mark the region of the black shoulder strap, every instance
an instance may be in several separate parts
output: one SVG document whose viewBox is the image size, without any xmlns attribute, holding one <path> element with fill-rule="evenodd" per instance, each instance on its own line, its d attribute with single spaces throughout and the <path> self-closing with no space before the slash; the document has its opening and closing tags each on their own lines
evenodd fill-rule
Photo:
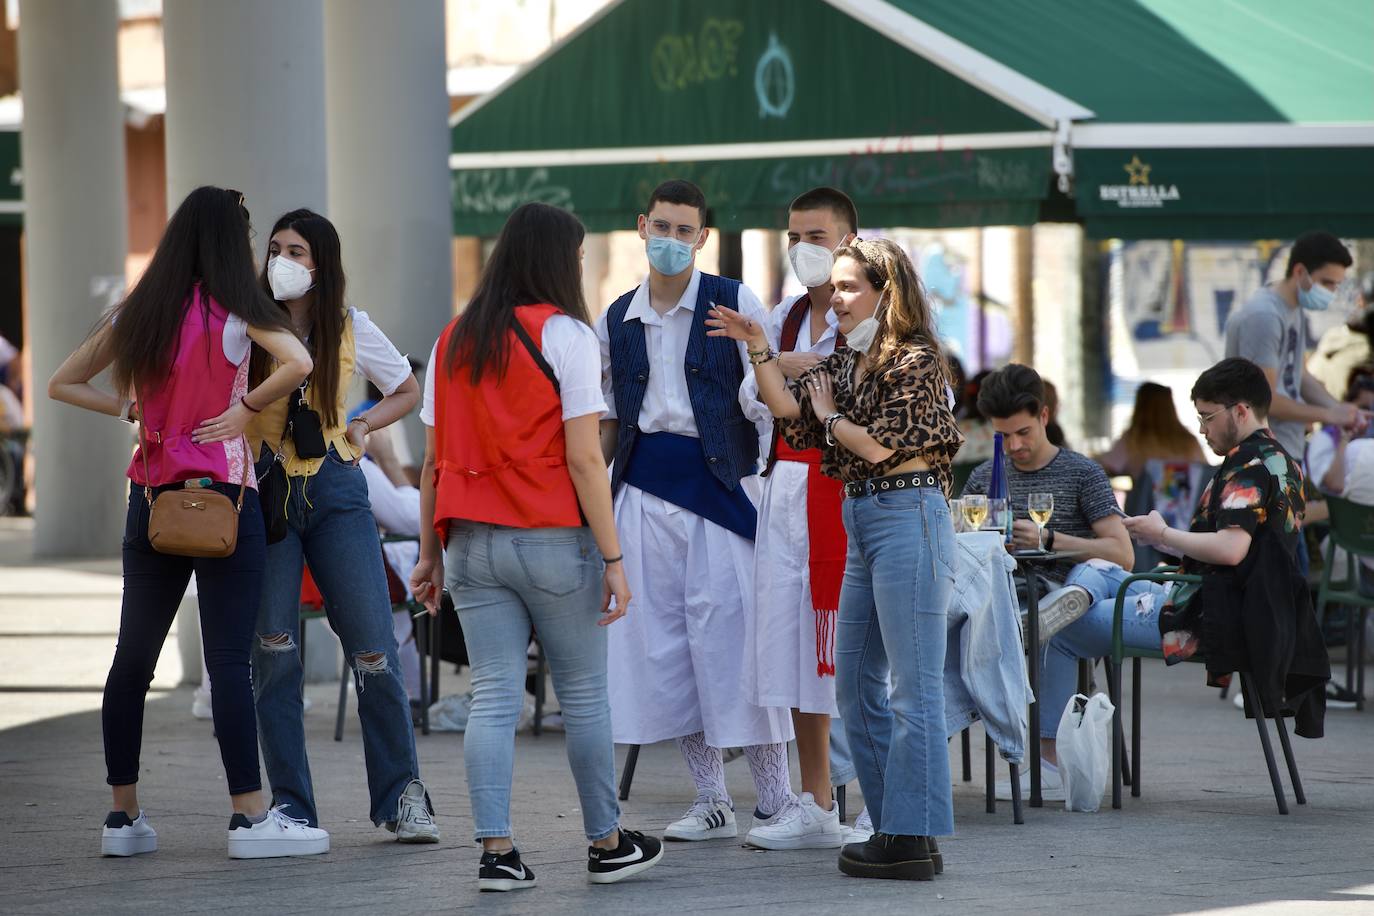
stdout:
<svg viewBox="0 0 1374 916">
<path fill-rule="evenodd" d="M 513 328 L 519 339 L 543 374 L 548 378 L 556 393 L 561 394 L 561 387 L 553 368 L 533 341 L 517 317 L 513 317 Z"/>
</svg>

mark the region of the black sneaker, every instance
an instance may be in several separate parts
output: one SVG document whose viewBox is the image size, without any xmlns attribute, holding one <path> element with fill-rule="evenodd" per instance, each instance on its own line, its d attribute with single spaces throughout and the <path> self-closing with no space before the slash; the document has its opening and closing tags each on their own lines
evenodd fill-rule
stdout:
<svg viewBox="0 0 1374 916">
<path fill-rule="evenodd" d="M 620 833 L 620 844 L 615 850 L 607 850 L 589 846 L 588 859 L 588 880 L 595 884 L 607 884 L 614 883 L 649 869 L 663 858 L 663 847 L 660 840 L 636 831 L 621 828 Z"/>
<path fill-rule="evenodd" d="M 479 891 L 503 892 L 533 887 L 536 881 L 534 873 L 521 862 L 518 849 L 513 849 L 505 853 L 484 852 L 481 858 L 479 874 Z"/>
<path fill-rule="evenodd" d="M 1348 709 L 1353 709 L 1357 707 L 1359 695 L 1343 686 L 1329 680 L 1326 685 L 1326 704 L 1327 708 Z"/>
<path fill-rule="evenodd" d="M 842 873 L 856 877 L 909 880 L 932 880 L 937 871 L 925 836 L 904 836 L 876 833 L 866 843 L 845 845 L 840 853 L 838 866 Z"/>
</svg>

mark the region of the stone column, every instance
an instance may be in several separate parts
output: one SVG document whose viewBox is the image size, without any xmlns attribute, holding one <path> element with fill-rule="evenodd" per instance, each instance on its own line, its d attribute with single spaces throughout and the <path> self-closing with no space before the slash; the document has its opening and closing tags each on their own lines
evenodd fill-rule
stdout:
<svg viewBox="0 0 1374 916">
<path fill-rule="evenodd" d="M 444 3 L 440 0 L 407 0 L 403 3 L 378 3 L 373 0 L 329 0 L 325 8 L 325 28 L 330 212 L 341 236 L 351 304 L 367 311 L 401 351 L 424 361 L 452 310 L 452 212 L 450 198 L 448 102 L 446 80 Z M 415 455 L 420 455 L 421 430 L 413 414 L 406 426 Z"/>
<path fill-rule="evenodd" d="M 323 0 L 168 0 L 163 15 L 167 81 L 166 147 L 169 211 L 174 210 L 191 190 L 206 183 L 243 191 L 256 231 L 255 256 L 263 260 L 272 223 L 285 211 L 303 206 L 325 213 L 327 197 L 325 136 Z"/>
<path fill-rule="evenodd" d="M 23 0 L 20 7 L 20 78 L 25 110 L 22 138 L 25 207 L 25 290 L 32 361 L 34 450 L 36 467 L 35 554 L 41 557 L 117 555 L 126 508 L 124 473 L 132 443 L 129 426 L 47 399 L 46 381 L 72 350 L 79 346 L 102 312 L 119 300 L 125 286 L 126 208 L 123 110 L 118 96 L 117 57 L 118 10 L 115 0 Z"/>
<path fill-rule="evenodd" d="M 243 191 L 255 228 L 254 251 L 260 265 L 265 259 L 270 230 L 278 216 L 304 206 L 327 215 L 323 0 L 166 0 L 163 17 L 167 78 L 166 150 L 169 210 L 174 210 L 191 190 L 206 183 Z M 308 621 L 306 675 L 311 682 L 338 678 L 338 644 L 321 620 Z"/>
</svg>

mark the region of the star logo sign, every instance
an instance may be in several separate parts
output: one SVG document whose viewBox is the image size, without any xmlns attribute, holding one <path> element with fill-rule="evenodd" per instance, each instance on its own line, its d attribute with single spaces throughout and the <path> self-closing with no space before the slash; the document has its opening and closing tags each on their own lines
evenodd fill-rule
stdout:
<svg viewBox="0 0 1374 916">
<path fill-rule="evenodd" d="M 1129 185 L 1150 185 L 1149 175 L 1151 166 L 1140 161 L 1138 156 L 1133 155 L 1131 162 L 1122 167 L 1130 175 Z"/>
</svg>

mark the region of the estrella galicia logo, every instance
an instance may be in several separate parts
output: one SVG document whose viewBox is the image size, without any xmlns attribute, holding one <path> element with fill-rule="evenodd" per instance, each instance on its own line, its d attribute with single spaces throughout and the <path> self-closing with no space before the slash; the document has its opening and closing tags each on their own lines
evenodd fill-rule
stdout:
<svg viewBox="0 0 1374 916">
<path fill-rule="evenodd" d="M 1128 184 L 1099 185 L 1100 201 L 1115 201 L 1120 208 L 1162 208 L 1167 203 L 1180 200 L 1180 194 L 1176 184 L 1152 184 L 1150 178 L 1152 166 L 1141 161 L 1138 155 L 1133 155 L 1132 160 L 1123 166 L 1123 170 L 1129 175 Z"/>
</svg>

